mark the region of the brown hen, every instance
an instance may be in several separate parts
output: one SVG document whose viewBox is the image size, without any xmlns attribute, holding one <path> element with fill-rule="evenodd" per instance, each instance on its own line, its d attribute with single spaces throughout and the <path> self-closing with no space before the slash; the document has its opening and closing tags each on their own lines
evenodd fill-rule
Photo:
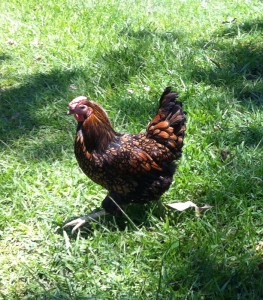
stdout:
<svg viewBox="0 0 263 300">
<path fill-rule="evenodd" d="M 83 96 L 77 97 L 69 103 L 69 109 L 68 114 L 73 114 L 75 118 L 78 122 L 75 143 L 75 154 L 80 167 L 88 177 L 108 190 L 108 194 L 102 203 L 103 210 L 86 216 L 81 217 L 66 224 L 64 227 L 70 226 L 74 226 L 73 232 L 87 221 L 108 213 L 115 215 L 121 215 L 123 207 L 130 203 L 145 203 L 151 201 L 158 200 L 165 191 L 167 191 L 172 182 L 176 166 L 174 161 L 180 158 L 182 153 L 183 141 L 186 128 L 185 124 L 186 120 L 181 103 L 177 101 L 178 94 L 171 91 L 171 87 L 167 87 L 164 91 L 160 99 L 159 107 L 156 115 L 148 125 L 145 133 L 133 134 L 121 134 L 116 132 L 113 128 L 104 109 L 99 105 Z"/>
</svg>

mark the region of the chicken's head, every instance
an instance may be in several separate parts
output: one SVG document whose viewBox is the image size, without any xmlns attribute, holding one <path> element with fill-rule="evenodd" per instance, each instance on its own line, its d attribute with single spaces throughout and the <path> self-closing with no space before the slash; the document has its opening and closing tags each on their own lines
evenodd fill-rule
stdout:
<svg viewBox="0 0 263 300">
<path fill-rule="evenodd" d="M 73 114 L 74 114 L 75 119 L 79 122 L 83 122 L 92 114 L 93 110 L 90 106 L 90 101 L 84 96 L 80 96 L 75 98 L 69 103 L 69 109 L 67 113 L 68 115 Z"/>
</svg>

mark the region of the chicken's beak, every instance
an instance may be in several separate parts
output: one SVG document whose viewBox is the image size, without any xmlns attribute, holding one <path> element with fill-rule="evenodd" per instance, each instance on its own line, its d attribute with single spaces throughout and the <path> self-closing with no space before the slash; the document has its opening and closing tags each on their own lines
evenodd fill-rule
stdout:
<svg viewBox="0 0 263 300">
<path fill-rule="evenodd" d="M 68 115 L 74 114 L 74 110 L 70 108 L 69 109 L 67 112 L 67 116 Z"/>
</svg>

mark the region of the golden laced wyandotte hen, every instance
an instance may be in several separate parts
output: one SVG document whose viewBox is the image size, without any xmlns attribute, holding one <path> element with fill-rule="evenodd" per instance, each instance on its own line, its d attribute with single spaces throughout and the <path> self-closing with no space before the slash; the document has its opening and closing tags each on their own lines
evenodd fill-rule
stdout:
<svg viewBox="0 0 263 300">
<path fill-rule="evenodd" d="M 72 226 L 74 232 L 85 223 L 93 219 L 109 213 L 113 215 L 121 215 L 124 207 L 131 203 L 145 203 L 150 201 L 159 200 L 163 193 L 168 190 L 172 182 L 176 166 L 174 161 L 181 157 L 184 137 L 186 129 L 186 119 L 185 114 L 182 109 L 182 103 L 177 101 L 178 94 L 172 91 L 168 86 L 161 95 L 159 107 L 157 113 L 147 127 L 145 132 L 137 134 L 118 133 L 114 130 L 104 109 L 97 103 L 89 100 L 83 96 L 77 97 L 70 102 L 68 114 L 73 114 L 78 123 L 75 142 L 75 154 L 79 165 L 83 172 L 92 180 L 108 190 L 108 194 L 102 203 L 102 210 L 85 216 L 80 217 L 66 224 L 64 227 Z"/>
</svg>

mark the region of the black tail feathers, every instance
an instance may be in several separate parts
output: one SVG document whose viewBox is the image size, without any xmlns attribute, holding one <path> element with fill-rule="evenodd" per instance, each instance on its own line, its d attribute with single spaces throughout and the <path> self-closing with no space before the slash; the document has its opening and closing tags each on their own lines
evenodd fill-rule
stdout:
<svg viewBox="0 0 263 300">
<path fill-rule="evenodd" d="M 175 103 L 180 106 L 182 107 L 182 103 L 178 101 L 177 100 L 178 96 L 179 97 L 178 93 L 174 92 L 171 87 L 166 87 L 162 95 L 161 95 L 159 108 L 164 107 L 165 107 L 171 103 Z"/>
<path fill-rule="evenodd" d="M 179 158 L 181 155 L 181 150 L 183 146 L 183 142 L 184 136 L 186 129 L 185 122 L 186 124 L 186 118 L 185 113 L 182 108 L 182 103 L 177 100 L 178 94 L 172 91 L 171 87 L 167 87 L 161 96 L 160 101 L 160 105 L 156 115 L 148 125 L 147 128 L 147 137 L 155 139 L 158 142 L 165 145 L 175 154 L 176 158 Z"/>
</svg>

